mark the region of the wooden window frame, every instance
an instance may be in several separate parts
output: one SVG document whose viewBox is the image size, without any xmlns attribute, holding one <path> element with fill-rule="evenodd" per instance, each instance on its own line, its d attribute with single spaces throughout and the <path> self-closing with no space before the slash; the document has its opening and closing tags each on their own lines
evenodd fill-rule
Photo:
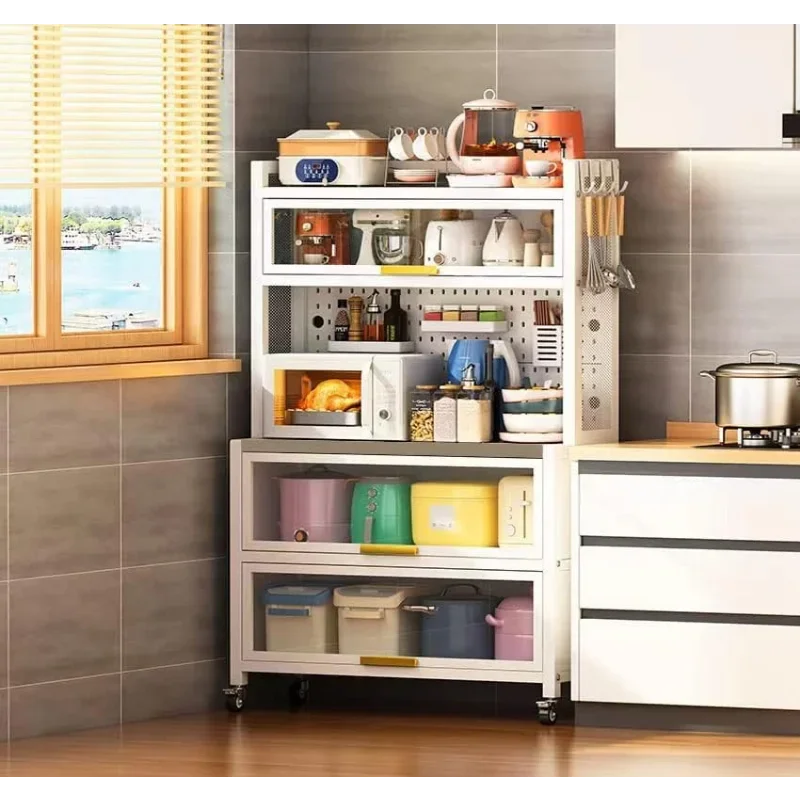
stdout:
<svg viewBox="0 0 800 800">
<path fill-rule="evenodd" d="M 115 364 L 208 358 L 208 189 L 197 187 L 163 189 L 162 272 L 164 327 L 156 330 L 81 333 L 62 333 L 61 230 L 61 191 L 56 187 L 33 188 L 32 267 L 34 317 L 34 335 L 0 337 L 0 370 Z"/>
</svg>

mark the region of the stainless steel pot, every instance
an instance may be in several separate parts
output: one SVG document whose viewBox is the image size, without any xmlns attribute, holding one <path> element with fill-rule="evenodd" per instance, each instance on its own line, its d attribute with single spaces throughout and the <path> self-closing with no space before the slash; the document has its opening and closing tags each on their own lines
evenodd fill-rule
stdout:
<svg viewBox="0 0 800 800">
<path fill-rule="evenodd" d="M 780 363 L 774 350 L 755 350 L 748 353 L 748 363 L 723 364 L 715 370 L 699 372 L 701 376 L 715 379 L 715 421 L 719 428 L 783 428 L 800 426 L 800 364 Z M 755 361 L 755 357 L 767 357 L 770 361 Z"/>
</svg>

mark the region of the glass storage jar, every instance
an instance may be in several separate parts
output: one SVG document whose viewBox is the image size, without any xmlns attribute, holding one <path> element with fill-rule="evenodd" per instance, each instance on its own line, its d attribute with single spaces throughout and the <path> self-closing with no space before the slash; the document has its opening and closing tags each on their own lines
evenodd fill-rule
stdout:
<svg viewBox="0 0 800 800">
<path fill-rule="evenodd" d="M 492 395 L 488 389 L 480 385 L 465 387 L 459 392 L 457 399 L 457 442 L 490 442 L 492 437 Z"/>
<path fill-rule="evenodd" d="M 457 442 L 457 401 L 458 393 L 461 387 L 457 384 L 441 385 L 434 395 L 433 399 L 434 413 L 434 441 L 441 442 Z"/>
<path fill-rule="evenodd" d="M 434 441 L 434 415 L 433 398 L 437 387 L 433 385 L 419 385 L 411 392 L 410 405 L 410 441 L 423 441 L 427 442 Z"/>
</svg>

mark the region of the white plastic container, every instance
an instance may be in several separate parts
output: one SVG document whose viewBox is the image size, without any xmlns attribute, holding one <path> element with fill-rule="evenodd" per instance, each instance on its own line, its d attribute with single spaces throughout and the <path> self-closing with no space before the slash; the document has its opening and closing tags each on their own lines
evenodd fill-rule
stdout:
<svg viewBox="0 0 800 800">
<path fill-rule="evenodd" d="M 339 650 L 340 654 L 394 656 L 416 655 L 418 651 L 418 631 L 414 614 L 403 613 L 401 606 L 414 591 L 412 587 L 403 587 L 379 585 L 354 585 L 334 589 L 334 604 L 338 610 L 339 636 Z"/>
<path fill-rule="evenodd" d="M 266 588 L 263 596 L 266 622 L 266 647 L 268 651 L 308 653 L 338 653 L 336 610 L 332 602 L 332 589 L 324 586 L 286 585 Z"/>
</svg>

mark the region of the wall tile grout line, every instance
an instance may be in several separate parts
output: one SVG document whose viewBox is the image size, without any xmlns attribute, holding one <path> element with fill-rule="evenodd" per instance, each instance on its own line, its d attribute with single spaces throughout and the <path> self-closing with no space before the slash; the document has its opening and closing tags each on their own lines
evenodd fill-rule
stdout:
<svg viewBox="0 0 800 800">
<path fill-rule="evenodd" d="M 84 466 L 60 467 L 50 469 L 28 470 L 5 473 L 11 476 L 22 475 L 33 475 L 45 473 L 50 473 L 113 468 L 120 466 L 124 467 L 135 466 L 145 466 L 151 464 L 164 464 L 217 459 L 226 457 L 226 453 L 220 453 L 216 455 L 198 456 L 194 456 L 183 458 L 161 459 L 157 459 L 146 461 L 136 461 L 116 463 L 110 463 Z"/>
<path fill-rule="evenodd" d="M 161 665 L 150 667 L 132 668 L 123 671 L 123 675 L 127 675 L 157 670 L 166 669 L 203 664 L 209 664 L 227 661 L 225 657 L 218 657 L 220 658 L 204 659 L 196 661 L 180 662 Z"/>
<path fill-rule="evenodd" d="M 105 573 L 122 572 L 159 567 L 201 563 L 223 560 L 227 557 L 216 555 L 202 558 L 187 559 L 131 565 L 84 571 L 60 573 L 15 578 L 7 580 L 8 584 L 34 581 L 39 580 L 50 580 L 58 578 L 73 577 Z"/>
</svg>

